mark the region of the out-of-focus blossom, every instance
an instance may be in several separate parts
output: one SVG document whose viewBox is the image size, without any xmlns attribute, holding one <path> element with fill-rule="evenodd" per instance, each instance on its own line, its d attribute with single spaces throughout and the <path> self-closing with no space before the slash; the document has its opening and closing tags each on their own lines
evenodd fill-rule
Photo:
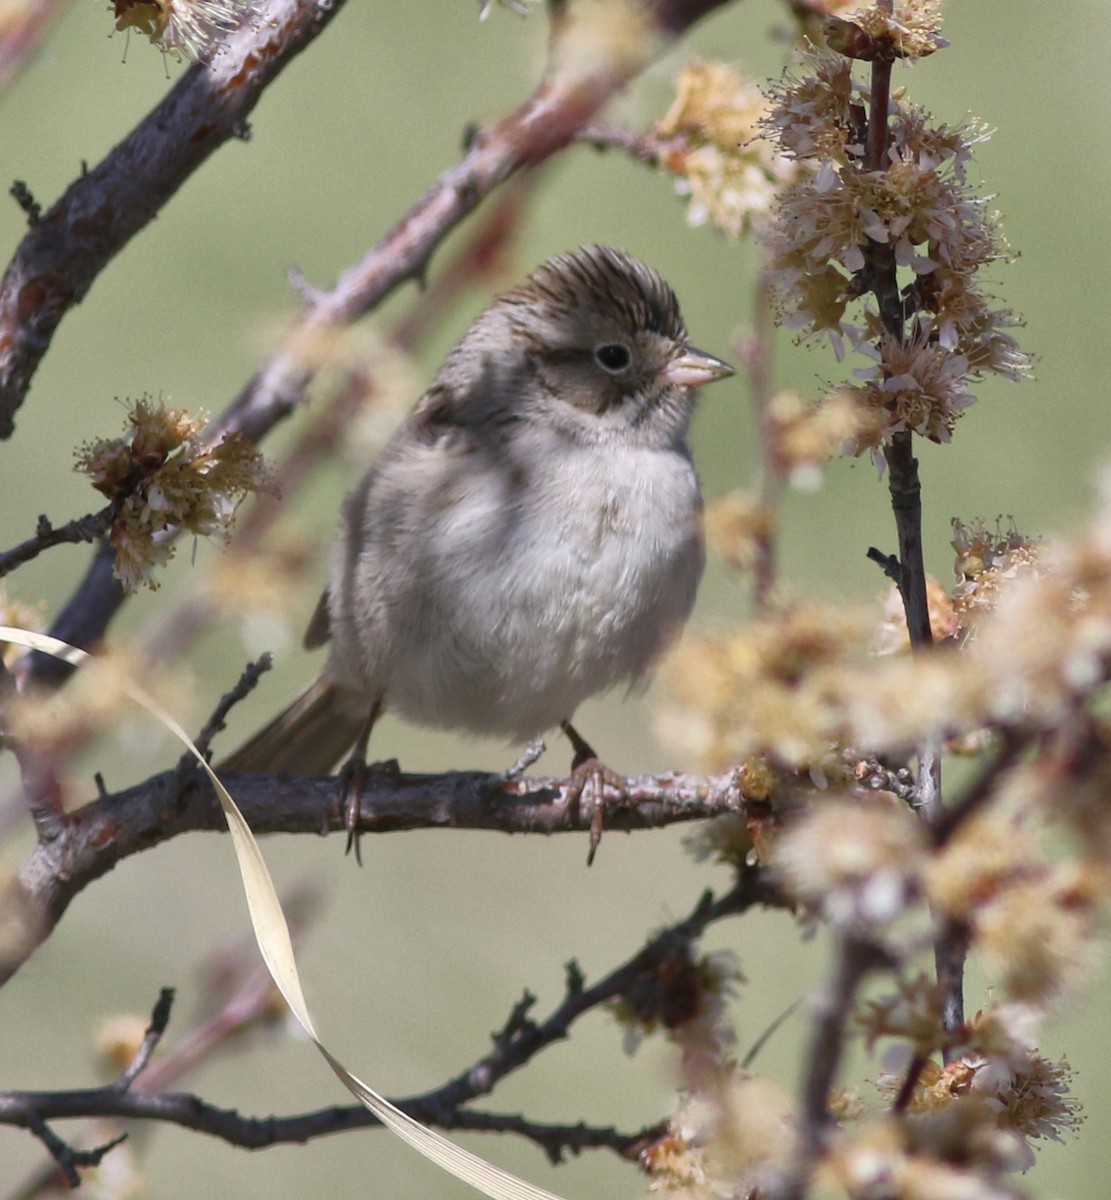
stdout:
<svg viewBox="0 0 1111 1200">
<path fill-rule="evenodd" d="M 745 82 L 735 69 L 720 62 L 692 61 L 685 66 L 676 83 L 676 98 L 669 112 L 656 126 L 655 135 L 668 148 L 661 157 L 662 166 L 679 176 L 679 192 L 690 196 L 688 222 L 696 226 L 709 222 L 734 241 L 768 216 L 776 190 L 795 170 L 767 139 L 758 135 L 768 104 L 758 88 Z"/>
</svg>

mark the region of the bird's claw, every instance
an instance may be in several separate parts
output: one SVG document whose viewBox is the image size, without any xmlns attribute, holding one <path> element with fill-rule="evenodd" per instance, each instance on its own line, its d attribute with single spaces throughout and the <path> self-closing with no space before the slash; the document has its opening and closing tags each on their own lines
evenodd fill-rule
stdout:
<svg viewBox="0 0 1111 1200">
<path fill-rule="evenodd" d="M 607 788 L 617 792 L 619 800 L 627 795 L 628 783 L 626 777 L 615 772 L 603 764 L 595 756 L 576 762 L 573 766 L 566 799 L 568 814 L 573 824 L 578 822 L 581 800 L 588 787 L 593 805 L 589 834 L 587 866 L 592 865 L 602 837 L 607 802 L 605 793 Z"/>
<path fill-rule="evenodd" d="M 344 824 L 347 834 L 345 855 L 354 852 L 355 861 L 361 868 L 362 862 L 359 835 L 359 824 L 361 800 L 365 789 L 369 773 L 368 767 L 364 757 L 352 755 L 344 765 L 340 775 Z"/>
<path fill-rule="evenodd" d="M 376 774 L 394 778 L 400 775 L 400 767 L 396 758 L 368 765 L 364 756 L 352 755 L 344 765 L 340 774 L 341 789 L 344 824 L 347 834 L 345 854 L 354 853 L 356 864 L 362 866 L 359 825 L 361 814 L 361 801 L 371 776 Z"/>
</svg>

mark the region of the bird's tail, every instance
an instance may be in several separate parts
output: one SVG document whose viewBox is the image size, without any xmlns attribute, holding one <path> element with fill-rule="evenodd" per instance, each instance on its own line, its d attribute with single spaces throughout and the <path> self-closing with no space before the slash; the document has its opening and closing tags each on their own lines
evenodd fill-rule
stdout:
<svg viewBox="0 0 1111 1200">
<path fill-rule="evenodd" d="M 306 776 L 319 776 L 329 774 L 354 745 L 366 720 L 352 705 L 350 696 L 342 692 L 323 673 L 295 698 L 291 704 L 218 765 L 218 770 L 275 773 L 284 772 Z"/>
</svg>

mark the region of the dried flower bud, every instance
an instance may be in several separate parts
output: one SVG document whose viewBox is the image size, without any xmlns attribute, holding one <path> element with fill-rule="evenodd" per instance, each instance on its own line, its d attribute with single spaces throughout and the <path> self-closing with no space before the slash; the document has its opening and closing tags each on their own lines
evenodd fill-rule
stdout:
<svg viewBox="0 0 1111 1200">
<path fill-rule="evenodd" d="M 822 31 L 830 49 L 849 58 L 865 61 L 869 61 L 887 56 L 894 57 L 893 47 L 887 41 L 878 39 L 867 33 L 858 25 L 853 22 L 831 15 L 823 22 Z"/>
<path fill-rule="evenodd" d="M 173 555 L 173 545 L 158 536 L 174 527 L 202 536 L 228 534 L 239 501 L 248 493 L 273 489 L 272 479 L 257 449 L 234 433 L 212 447 L 203 440 L 204 421 L 144 397 L 132 405 L 125 437 L 91 442 L 77 450 L 75 469 L 88 475 L 94 486 L 112 501 L 114 509 L 110 538 L 117 552 L 115 575 L 131 591 L 141 584 L 156 588 L 154 568 L 164 564 Z"/>
<path fill-rule="evenodd" d="M 913 60 L 925 57 L 949 44 L 940 35 L 940 0 L 897 0 L 890 15 L 877 5 L 862 5 L 849 15 L 850 19 L 829 18 L 824 29 L 831 48 L 850 57 L 870 61 L 876 58 L 905 58 Z"/>
<path fill-rule="evenodd" d="M 622 995 L 608 1005 L 610 1012 L 625 1029 L 626 1050 L 631 1053 L 643 1038 L 662 1028 L 672 1036 L 692 1037 L 689 1027 L 697 1026 L 693 1036 L 709 1044 L 718 1043 L 728 1032 L 723 1023 L 723 1001 L 734 994 L 744 977 L 733 955 L 727 952 L 696 956 L 693 943 L 675 935 L 664 952 L 639 974 Z"/>
</svg>

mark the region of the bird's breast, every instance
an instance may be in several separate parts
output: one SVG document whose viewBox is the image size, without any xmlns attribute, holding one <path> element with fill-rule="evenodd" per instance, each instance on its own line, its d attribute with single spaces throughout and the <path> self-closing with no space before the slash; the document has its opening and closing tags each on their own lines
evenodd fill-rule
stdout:
<svg viewBox="0 0 1111 1200">
<path fill-rule="evenodd" d="M 424 723 L 520 738 L 534 737 L 571 715 L 584 699 L 642 675 L 689 616 L 703 564 L 698 484 L 688 458 L 677 452 L 573 452 L 534 463 L 523 486 L 499 472 L 478 482 L 437 524 L 424 585 L 408 599 L 406 619 L 398 624 L 396 671 L 386 690 L 387 702 Z"/>
</svg>

